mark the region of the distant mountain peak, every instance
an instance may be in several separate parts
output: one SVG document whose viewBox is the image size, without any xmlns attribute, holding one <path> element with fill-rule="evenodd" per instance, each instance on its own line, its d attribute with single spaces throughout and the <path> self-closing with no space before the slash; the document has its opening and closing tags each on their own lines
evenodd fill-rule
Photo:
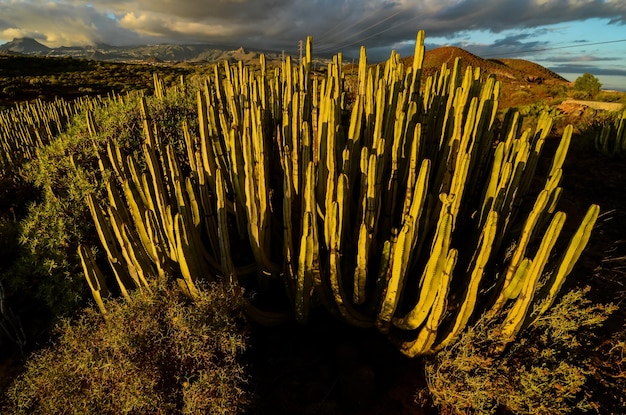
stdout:
<svg viewBox="0 0 626 415">
<path fill-rule="evenodd" d="M 20 53 L 27 54 L 45 54 L 51 50 L 51 49 L 44 45 L 40 43 L 34 39 L 26 37 L 20 38 L 14 38 L 13 40 L 2 45 L 0 45 L 0 50 Z"/>
</svg>

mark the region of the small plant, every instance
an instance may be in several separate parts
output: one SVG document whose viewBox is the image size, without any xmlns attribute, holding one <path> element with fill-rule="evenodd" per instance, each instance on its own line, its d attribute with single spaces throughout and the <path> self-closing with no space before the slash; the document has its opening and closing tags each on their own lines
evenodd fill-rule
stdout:
<svg viewBox="0 0 626 415">
<path fill-rule="evenodd" d="M 504 407 L 516 414 L 564 414 L 576 409 L 590 409 L 593 404 L 584 392 L 584 387 L 590 375 L 588 357 L 583 352 L 582 339 L 591 337 L 593 329 L 598 328 L 602 323 L 617 307 L 613 305 L 593 305 L 586 297 L 589 288 L 570 291 L 552 309 L 539 319 L 514 343 L 501 354 L 498 350 L 497 322 L 484 316 L 464 334 L 457 343 L 427 359 L 426 372 L 429 391 L 435 404 L 450 409 L 455 415 L 470 412 L 480 414 L 494 414 L 499 407 Z"/>
<path fill-rule="evenodd" d="M 561 115 L 557 109 L 552 106 L 547 104 L 543 102 L 535 102 L 535 103 L 524 106 L 519 109 L 520 114 L 526 116 L 537 118 L 544 113 L 546 113 L 554 119 L 558 119 Z"/>
<path fill-rule="evenodd" d="M 2 414 L 56 414 L 83 413 L 106 414 L 136 413 L 145 414 L 240 414 L 251 400 L 245 388 L 247 378 L 241 357 L 246 347 L 246 339 L 241 326 L 241 297 L 222 286 L 199 287 L 199 296 L 193 301 L 182 295 L 177 288 L 158 287 L 151 295 L 134 291 L 131 303 L 120 300 L 107 302 L 106 320 L 95 308 L 88 308 L 75 322 L 65 321 L 58 327 L 58 338 L 54 345 L 33 355 L 27 362 L 25 373 L 19 376 L 6 393 Z"/>
<path fill-rule="evenodd" d="M 523 127 L 527 128 L 535 124 L 540 117 L 544 114 L 549 115 L 553 120 L 554 126 L 562 124 L 563 118 L 562 114 L 554 105 L 550 105 L 542 101 L 518 107 L 518 111 L 523 117 Z"/>
</svg>

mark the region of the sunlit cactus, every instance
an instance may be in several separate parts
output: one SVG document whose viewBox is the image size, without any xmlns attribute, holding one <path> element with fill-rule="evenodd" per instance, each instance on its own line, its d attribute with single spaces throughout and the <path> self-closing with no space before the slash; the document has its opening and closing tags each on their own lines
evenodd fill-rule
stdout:
<svg viewBox="0 0 626 415">
<path fill-rule="evenodd" d="M 100 97 L 92 98 L 83 97 L 72 101 L 67 101 L 59 99 L 49 102 L 38 100 L 27 103 L 19 104 L 9 110 L 0 112 L 0 174 L 4 174 L 36 156 L 38 149 L 48 144 L 63 131 L 72 122 L 73 117 L 90 108 L 101 106 L 105 99 Z"/>
<path fill-rule="evenodd" d="M 228 279 L 260 294 L 251 301 L 251 311 L 267 297 L 283 296 L 292 306 L 284 311 L 303 323 L 320 305 L 351 325 L 376 328 L 391 337 L 408 356 L 432 353 L 452 343 L 475 317 L 487 312 L 501 321 L 501 338 L 504 345 L 550 306 L 589 238 L 599 210 L 594 204 L 559 261 L 553 261 L 554 249 L 566 216 L 556 210 L 564 161 L 573 129 L 567 127 L 542 187 L 531 186 L 543 145 L 553 121 L 542 115 L 535 128 L 521 131 L 519 114 L 508 112 L 499 131 L 495 125 L 500 87 L 494 76 L 484 76 L 478 68 L 467 68 L 463 74 L 459 60 L 423 81 L 424 33 L 418 32 L 413 63 L 406 68 L 395 52 L 382 65 L 368 66 L 365 48 L 361 51 L 356 90 L 346 91 L 341 54 L 332 59 L 323 78 L 312 74 L 312 40 L 308 38 L 305 59 L 296 67 L 288 57 L 270 74 L 262 56 L 260 69 L 226 63 L 216 66 L 197 93 L 199 131 L 184 130 L 184 152 L 176 155 L 172 146 L 162 143 L 143 98 L 139 103 L 145 121 L 145 172 L 111 145 L 101 153 L 101 168 L 114 170 L 115 183 L 110 183 L 108 209 L 101 209 L 92 198 L 89 203 L 102 242 L 120 287 L 147 289 L 159 279 L 176 278 L 187 294 L 194 296 L 196 279 L 214 277 Z M 187 158 L 189 169 L 183 172 L 176 157 Z M 158 100 L 168 93 L 157 80 Z M 121 255 L 129 271 L 120 271 Z M 87 272 L 93 287 L 95 271 Z M 252 316 L 268 316 L 258 309 Z"/>
</svg>

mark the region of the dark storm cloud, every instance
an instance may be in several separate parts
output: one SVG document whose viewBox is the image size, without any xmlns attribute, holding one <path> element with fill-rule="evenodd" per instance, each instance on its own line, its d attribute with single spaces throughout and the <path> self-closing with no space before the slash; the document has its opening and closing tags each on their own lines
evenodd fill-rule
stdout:
<svg viewBox="0 0 626 415">
<path fill-rule="evenodd" d="M 298 40 L 313 34 L 315 48 L 321 53 L 333 53 L 340 50 L 347 54 L 355 53 L 362 44 L 386 58 L 391 48 L 410 51 L 417 29 L 425 29 L 428 36 L 455 36 L 469 30 L 479 30 L 497 33 L 514 28 L 535 28 L 542 25 L 595 18 L 610 18 L 614 24 L 626 23 L 626 2 L 619 0 L 338 0 L 99 0 L 88 1 L 72 0 L 37 1 L 0 0 L 0 38 L 9 40 L 16 35 L 36 37 L 51 46 L 104 42 L 112 44 L 155 43 L 209 43 L 278 50 L 284 49 L 291 53 L 296 50 Z M 522 34 L 520 38 L 508 37 L 491 46 L 508 54 L 524 48 L 544 46 Z"/>
<path fill-rule="evenodd" d="M 436 19 L 445 24 L 447 31 L 456 24 L 472 28 L 483 29 L 498 32 L 512 28 L 533 27 L 569 21 L 583 20 L 591 18 L 610 18 L 614 24 L 623 24 L 626 20 L 626 4 L 619 0 L 608 1 L 604 0 L 511 0 L 507 1 L 493 0 L 465 0 L 441 9 L 436 15 Z"/>
</svg>

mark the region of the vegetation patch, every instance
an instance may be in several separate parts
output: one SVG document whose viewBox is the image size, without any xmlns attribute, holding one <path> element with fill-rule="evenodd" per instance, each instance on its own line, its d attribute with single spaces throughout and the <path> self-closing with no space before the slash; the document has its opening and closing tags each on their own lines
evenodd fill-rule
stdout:
<svg viewBox="0 0 626 415">
<path fill-rule="evenodd" d="M 611 313 L 618 308 L 614 305 L 592 304 L 586 297 L 589 288 L 571 291 L 565 294 L 559 303 L 554 307 L 504 352 L 497 351 L 497 324 L 486 316 L 482 318 L 462 336 L 458 343 L 427 359 L 426 372 L 429 393 L 436 405 L 448 409 L 455 414 L 463 414 L 469 412 L 480 414 L 492 414 L 503 407 L 515 414 L 566 414 L 576 409 L 585 411 L 601 407 L 603 397 L 593 395 L 586 387 L 594 374 L 594 364 L 583 348 L 589 345 L 594 334 Z"/>
<path fill-rule="evenodd" d="M 129 413 L 154 414 L 241 414 L 252 399 L 247 386 L 248 379 L 241 359 L 247 344 L 246 331 L 241 312 L 242 300 L 227 287 L 200 285 L 197 298 L 192 301 L 171 287 L 160 287 L 151 294 L 134 292 L 130 302 L 118 300 L 107 301 L 106 319 L 94 308 L 85 309 L 74 321 L 65 320 L 56 329 L 54 344 L 32 355 L 29 359 L 24 373 L 19 376 L 8 390 L 2 412 L 6 414 L 40 414 L 81 413 L 114 414 Z"/>
</svg>

